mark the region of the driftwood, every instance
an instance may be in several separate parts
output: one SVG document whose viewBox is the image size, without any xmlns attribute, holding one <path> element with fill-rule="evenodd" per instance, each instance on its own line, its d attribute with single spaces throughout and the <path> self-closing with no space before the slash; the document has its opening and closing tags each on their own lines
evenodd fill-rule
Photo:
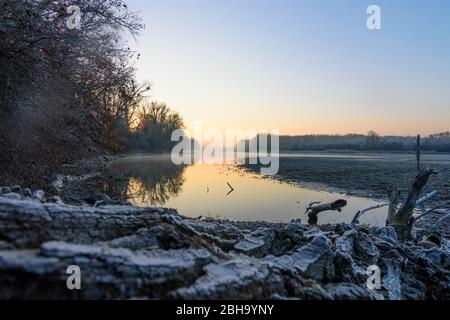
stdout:
<svg viewBox="0 0 450 320">
<path fill-rule="evenodd" d="M 396 192 L 395 195 L 389 192 L 388 197 L 391 202 L 372 206 L 368 208 L 358 211 L 350 224 L 354 225 L 359 223 L 359 218 L 364 214 L 369 211 L 385 207 L 389 207 L 388 217 L 387 220 L 387 225 L 391 221 L 393 217 L 399 208 L 396 204 L 398 198 L 397 197 L 400 193 Z M 439 192 L 434 191 L 419 199 L 416 203 L 415 207 L 423 206 L 426 202 L 434 198 Z M 411 217 L 410 224 L 415 222 L 420 219 L 434 212 L 441 206 L 428 210 L 425 210 L 424 213 L 419 216 L 415 217 Z"/>
<path fill-rule="evenodd" d="M 341 212 L 343 207 L 347 206 L 347 201 L 342 199 L 340 199 L 330 203 L 321 204 L 321 202 L 316 202 L 310 203 L 306 210 L 305 214 L 308 214 L 310 224 L 317 224 L 318 216 L 319 213 L 326 211 L 336 211 Z"/>
<path fill-rule="evenodd" d="M 162 208 L 142 208 L 127 206 L 107 206 L 98 208 L 70 206 L 50 203 L 43 204 L 31 201 L 25 201 L 2 199 L 0 203 L 0 240 L 5 240 L 18 249 L 39 247 L 43 243 L 49 241 L 60 241 L 73 242 L 79 244 L 90 244 L 97 241 L 107 241 L 132 234 L 143 228 L 149 228 L 159 225 Z"/>
<path fill-rule="evenodd" d="M 437 173 L 431 169 L 423 170 L 418 173 L 409 190 L 407 197 L 395 214 L 387 220 L 387 224 L 392 225 L 401 239 L 409 239 L 411 236 L 411 232 L 414 220 L 413 219 L 414 210 L 416 207 L 424 205 L 425 202 L 433 198 L 438 193 L 433 192 L 422 198 L 420 196 L 431 175 Z"/>
<path fill-rule="evenodd" d="M 420 195 L 423 189 L 427 183 L 431 175 L 435 173 L 434 170 L 428 169 L 429 170 L 424 170 L 418 173 L 411 187 L 406 199 L 394 215 L 389 223 L 391 224 L 404 225 L 408 225 L 413 215 L 413 211 L 415 207 L 424 203 L 423 201 L 419 201 Z"/>
<path fill-rule="evenodd" d="M 367 212 L 384 207 L 388 207 L 388 215 L 386 220 L 388 225 L 393 218 L 398 209 L 398 203 L 400 199 L 401 193 L 400 191 L 394 188 L 389 188 L 387 193 L 387 197 L 389 202 L 377 205 L 372 206 L 368 208 L 362 210 L 358 210 L 358 211 L 350 224 L 354 225 L 359 223 L 359 218 Z"/>
</svg>

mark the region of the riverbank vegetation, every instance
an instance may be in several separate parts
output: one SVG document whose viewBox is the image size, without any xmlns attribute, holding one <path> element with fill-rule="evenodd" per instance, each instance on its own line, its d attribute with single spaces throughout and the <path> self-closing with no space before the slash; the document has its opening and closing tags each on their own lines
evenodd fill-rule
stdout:
<svg viewBox="0 0 450 320">
<path fill-rule="evenodd" d="M 22 183 L 31 185 L 50 180 L 49 174 L 76 160 L 99 154 L 122 152 L 139 149 L 146 151 L 159 151 L 163 149 L 168 129 L 182 126 L 181 117 L 162 104 L 147 102 L 151 84 L 137 82 L 134 64 L 141 55 L 131 49 L 124 39 L 126 33 L 136 36 L 145 28 L 137 14 L 129 11 L 123 0 L 81 0 L 76 3 L 82 14 L 80 28 L 69 28 L 67 21 L 69 15 L 67 2 L 62 0 L 48 1 L 22 1 L 0 0 L 0 145 L 1 181 L 5 184 Z M 137 118 L 139 123 L 136 128 L 132 124 Z"/>
</svg>

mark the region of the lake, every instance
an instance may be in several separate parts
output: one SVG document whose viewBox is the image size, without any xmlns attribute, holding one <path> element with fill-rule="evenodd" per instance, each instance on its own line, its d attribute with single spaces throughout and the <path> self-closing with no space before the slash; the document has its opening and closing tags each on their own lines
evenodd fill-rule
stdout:
<svg viewBox="0 0 450 320">
<path fill-rule="evenodd" d="M 191 217 L 217 217 L 231 220 L 250 221 L 288 222 L 295 218 L 301 218 L 303 222 L 307 223 L 307 216 L 303 213 L 310 202 L 317 201 L 329 202 L 342 198 L 348 201 L 347 207 L 341 212 L 325 212 L 319 215 L 319 224 L 345 222 L 349 223 L 358 210 L 381 203 L 367 198 L 343 195 L 310 188 L 301 187 L 285 182 L 263 177 L 239 168 L 235 165 L 217 165 L 197 164 L 185 166 L 177 166 L 172 163 L 169 156 L 142 155 L 123 158 L 115 161 L 110 165 L 109 172 L 112 182 L 105 186 L 105 191 L 110 194 L 126 198 L 133 204 L 140 206 L 161 206 L 175 208 L 183 215 Z M 386 208 L 371 211 L 361 218 L 360 222 L 376 225 L 383 225 L 387 214 Z"/>
</svg>

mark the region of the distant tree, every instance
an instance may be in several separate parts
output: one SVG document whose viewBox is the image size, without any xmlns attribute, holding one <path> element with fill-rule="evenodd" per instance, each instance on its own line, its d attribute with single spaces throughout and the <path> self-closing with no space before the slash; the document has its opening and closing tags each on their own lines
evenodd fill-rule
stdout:
<svg viewBox="0 0 450 320">
<path fill-rule="evenodd" d="M 440 141 L 450 141 L 450 132 L 443 132 L 441 133 L 433 134 L 429 136 L 430 141 L 431 140 Z"/>
<path fill-rule="evenodd" d="M 378 149 L 381 143 L 381 139 L 379 135 L 375 132 L 373 131 L 369 131 L 367 135 L 366 141 L 366 145 L 369 150 L 373 150 Z"/>
<path fill-rule="evenodd" d="M 166 104 L 157 102 L 146 103 L 142 104 L 137 116 L 137 124 L 133 138 L 133 149 L 139 149 L 146 152 L 161 152 L 170 150 L 174 144 L 171 140 L 172 131 L 179 129 L 184 129 L 184 124 L 182 118 L 179 113 L 172 111 Z"/>
</svg>

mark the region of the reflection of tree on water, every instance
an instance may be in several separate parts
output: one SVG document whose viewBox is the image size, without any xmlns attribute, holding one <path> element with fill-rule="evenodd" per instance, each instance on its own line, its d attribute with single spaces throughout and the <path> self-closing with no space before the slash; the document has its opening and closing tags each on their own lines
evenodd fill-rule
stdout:
<svg viewBox="0 0 450 320">
<path fill-rule="evenodd" d="M 131 177 L 128 186 L 128 194 L 133 201 L 144 204 L 163 205 L 172 197 L 178 195 L 182 190 L 182 185 L 184 182 L 181 169 L 180 175 L 162 175 L 158 181 L 148 180 L 142 179 L 142 177 Z"/>
<path fill-rule="evenodd" d="M 135 204 L 148 205 L 164 205 L 170 198 L 179 194 L 182 190 L 182 186 L 185 180 L 183 174 L 186 166 L 180 166 L 174 165 L 170 160 L 153 160 L 137 159 L 133 160 L 129 160 L 120 162 L 111 167 L 111 172 L 112 178 L 106 187 L 106 192 L 117 197 L 126 198 Z"/>
</svg>

